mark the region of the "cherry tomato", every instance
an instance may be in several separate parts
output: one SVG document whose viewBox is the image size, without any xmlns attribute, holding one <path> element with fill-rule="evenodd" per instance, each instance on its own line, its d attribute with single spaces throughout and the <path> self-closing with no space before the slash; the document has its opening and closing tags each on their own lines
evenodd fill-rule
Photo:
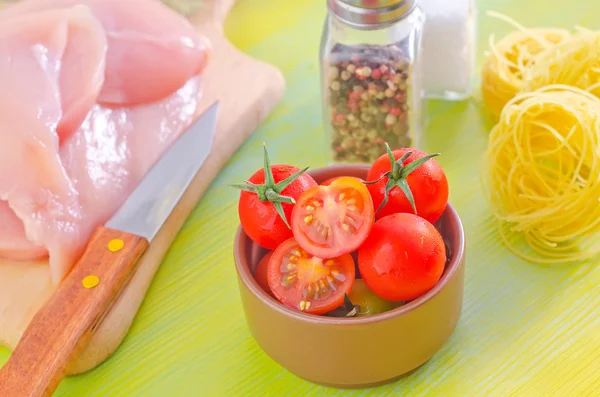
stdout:
<svg viewBox="0 0 600 397">
<path fill-rule="evenodd" d="M 351 177 L 342 177 L 333 181 L 327 186 L 318 186 L 310 188 L 300 195 L 293 210 L 291 219 L 293 235 L 303 249 L 313 255 L 324 258 L 336 257 L 353 251 L 359 247 L 366 238 L 372 227 L 374 219 L 374 211 L 372 199 L 367 188 L 359 179 Z"/>
<path fill-rule="evenodd" d="M 257 170 L 246 183 L 231 186 L 241 190 L 238 206 L 238 210 L 241 226 L 250 239 L 259 245 L 270 250 L 275 249 L 280 243 L 293 236 L 289 221 L 294 205 L 294 201 L 308 188 L 319 185 L 312 177 L 296 167 L 289 165 L 275 165 L 271 166 L 267 151 L 265 146 L 264 151 L 264 168 Z"/>
<path fill-rule="evenodd" d="M 393 309 L 399 305 L 395 302 L 393 302 L 383 299 L 370 290 L 363 279 L 356 279 L 351 291 L 348 295 L 353 304 L 361 307 L 356 316 L 361 317 L 385 312 Z"/>
<path fill-rule="evenodd" d="M 265 254 L 257 265 L 254 273 L 254 277 L 257 282 L 261 288 L 271 296 L 275 297 L 268 284 L 268 277 L 267 275 L 268 263 L 273 253 L 274 252 L 270 251 Z"/>
<path fill-rule="evenodd" d="M 425 159 L 429 156 L 435 156 L 413 148 L 401 148 L 391 152 L 398 163 L 396 175 L 392 175 L 393 165 L 388 154 L 384 154 L 373 163 L 367 175 L 367 181 L 371 182 L 377 180 L 384 175 L 377 183 L 367 185 L 372 196 L 377 218 L 381 218 L 387 215 L 395 213 L 415 213 L 407 194 L 402 189 L 402 184 L 407 184 L 414 199 L 417 214 L 432 223 L 436 222 L 445 210 L 449 195 L 448 181 L 444 171 L 437 161 L 433 158 Z M 417 160 L 425 161 L 416 168 L 408 173 L 409 169 L 408 165 Z M 390 188 L 387 184 L 390 178 L 397 183 Z M 398 161 L 409 152 L 413 152 L 403 162 Z M 388 190 L 388 202 L 380 208 Z"/>
<path fill-rule="evenodd" d="M 294 238 L 290 238 L 276 248 L 268 264 L 268 284 L 277 299 L 282 303 L 292 308 L 311 314 L 322 314 L 338 307 L 344 302 L 344 294 L 351 290 L 355 279 L 355 271 L 354 262 L 349 253 L 335 258 L 325 259 L 313 256 L 304 250 Z"/>
<path fill-rule="evenodd" d="M 328 179 L 320 184 L 320 185 L 324 186 L 328 186 L 329 185 L 335 180 L 343 177 L 344 176 L 339 176 L 337 177 L 333 177 Z M 356 179 L 360 180 L 363 184 L 365 181 L 363 179 L 359 178 Z"/>
<path fill-rule="evenodd" d="M 406 301 L 415 299 L 430 290 L 439 280 L 444 270 L 446 259 L 446 249 L 441 235 L 433 225 L 424 219 L 416 215 L 407 213 L 397 213 L 382 218 L 376 221 L 368 238 L 358 250 L 358 265 L 360 273 L 368 287 L 381 298 L 392 301 Z"/>
</svg>

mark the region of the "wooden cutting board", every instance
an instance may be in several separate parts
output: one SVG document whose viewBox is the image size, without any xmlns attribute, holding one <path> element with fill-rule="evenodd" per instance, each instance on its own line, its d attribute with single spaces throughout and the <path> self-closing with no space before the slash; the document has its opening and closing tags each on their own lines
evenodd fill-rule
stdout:
<svg viewBox="0 0 600 397">
<path fill-rule="evenodd" d="M 220 101 L 219 117 L 216 135 L 211 153 L 194 181 L 152 244 L 142 260 L 138 270 L 84 351 L 73 363 L 68 371 L 69 375 L 79 374 L 94 368 L 108 358 L 118 347 L 126 335 L 166 252 L 192 209 L 225 164 L 244 141 L 272 111 L 282 97 L 285 87 L 283 76 L 275 67 L 256 60 L 240 52 L 224 37 L 223 22 L 236 0 L 205 0 L 190 19 L 202 34 L 209 38 L 213 47 L 212 58 L 204 74 L 202 98 L 199 113 L 203 111 L 216 100 Z M 0 345 L 13 349 L 36 311 L 53 292 L 47 263 L 12 263 L 0 262 Z M 176 3 L 182 0 L 171 0 Z"/>
</svg>

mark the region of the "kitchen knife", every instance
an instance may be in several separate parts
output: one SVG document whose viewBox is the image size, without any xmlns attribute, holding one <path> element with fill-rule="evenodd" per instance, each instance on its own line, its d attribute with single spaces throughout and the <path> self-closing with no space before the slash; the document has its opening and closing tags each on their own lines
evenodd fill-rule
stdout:
<svg viewBox="0 0 600 397">
<path fill-rule="evenodd" d="M 209 108 L 177 139 L 144 177 L 140 183 L 109 221 L 95 230 L 82 256 L 55 292 L 34 316 L 8 361 L 0 370 L 0 397 L 48 397 L 52 395 L 67 372 L 70 362 L 81 352 L 95 332 L 131 278 L 141 258 L 151 242 L 171 213 L 209 155 L 215 134 L 218 109 L 218 101 Z"/>
</svg>

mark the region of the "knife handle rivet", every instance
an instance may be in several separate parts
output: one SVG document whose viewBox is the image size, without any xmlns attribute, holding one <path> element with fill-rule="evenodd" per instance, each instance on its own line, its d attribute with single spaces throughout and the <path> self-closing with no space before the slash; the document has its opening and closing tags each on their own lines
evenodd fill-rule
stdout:
<svg viewBox="0 0 600 397">
<path fill-rule="evenodd" d="M 82 284 L 86 289 L 90 289 L 95 287 L 99 284 L 99 280 L 100 281 L 98 277 L 94 275 L 90 275 L 86 277 L 82 280 Z"/>
<path fill-rule="evenodd" d="M 112 239 L 108 244 L 108 249 L 112 252 L 117 252 L 121 250 L 124 246 L 124 241 L 120 239 Z"/>
</svg>

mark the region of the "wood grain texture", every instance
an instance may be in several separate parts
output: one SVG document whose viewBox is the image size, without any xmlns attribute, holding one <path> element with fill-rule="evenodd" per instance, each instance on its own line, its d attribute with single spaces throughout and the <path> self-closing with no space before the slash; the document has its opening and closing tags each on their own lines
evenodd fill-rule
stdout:
<svg viewBox="0 0 600 397">
<path fill-rule="evenodd" d="M 14 397 L 50 397 L 67 372 L 69 365 L 87 344 L 128 282 L 138 266 L 139 260 L 147 249 L 149 244 L 145 238 L 103 227 L 99 227 L 91 237 L 88 245 L 81 258 L 50 298 L 34 316 L 8 361 L 0 370 L 0 395 Z"/>
<path fill-rule="evenodd" d="M 325 8 L 324 0 L 283 1 L 279 0 L 242 0 L 229 15 L 225 29 L 230 40 L 247 54 L 273 64 L 283 71 L 288 85 L 284 99 L 228 163 L 210 187 L 178 235 L 164 261 L 126 339 L 110 360 L 84 375 L 65 379 L 55 395 L 62 397 L 231 397 L 362 396 L 393 397 L 598 397 L 600 388 L 600 261 L 569 266 L 538 267 L 517 259 L 500 243 L 491 214 L 482 197 L 478 174 L 479 162 L 491 125 L 484 115 L 480 95 L 461 103 L 429 102 L 427 115 L 426 150 L 442 152 L 439 160 L 449 176 L 451 200 L 461 216 L 468 236 L 464 307 L 458 327 L 444 348 L 415 373 L 394 383 L 373 389 L 346 391 L 321 387 L 296 378 L 266 356 L 251 337 L 241 308 L 232 255 L 233 236 L 237 227 L 237 192 L 226 185 L 242 181 L 262 165 L 262 141 L 268 142 L 272 162 L 315 167 L 325 165 L 320 122 L 318 78 L 318 49 Z M 486 16 L 484 11 L 493 10 L 516 17 L 522 24 L 570 27 L 576 24 L 599 30 L 600 3 L 581 0 L 549 3 L 541 0 L 480 0 L 479 7 L 476 87 L 488 35 L 509 33 L 513 28 Z M 0 357 L 7 358 L 8 349 Z"/>
</svg>

